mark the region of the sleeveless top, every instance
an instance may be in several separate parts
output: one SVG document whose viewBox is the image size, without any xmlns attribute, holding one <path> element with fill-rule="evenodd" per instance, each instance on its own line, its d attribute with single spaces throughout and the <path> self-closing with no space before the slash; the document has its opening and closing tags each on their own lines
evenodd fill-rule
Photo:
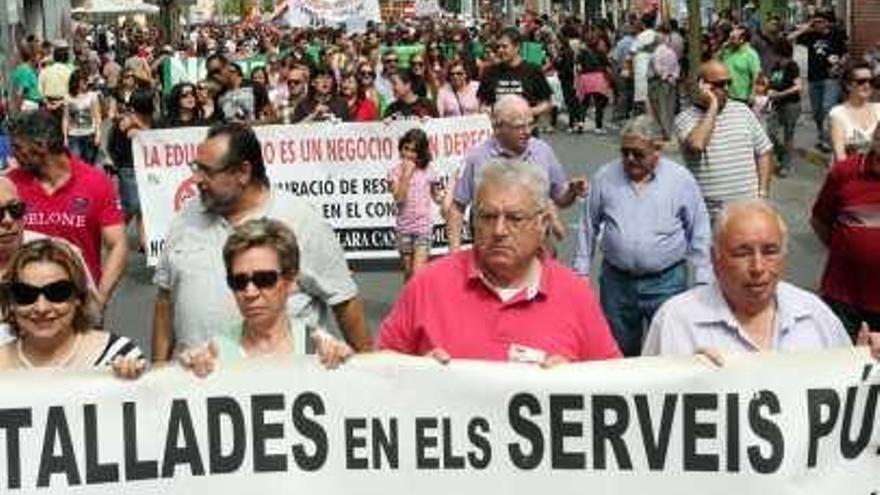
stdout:
<svg viewBox="0 0 880 495">
<path fill-rule="evenodd" d="M 867 128 L 861 128 L 852 119 L 846 106 L 842 104 L 836 106 L 830 111 L 829 116 L 841 124 L 843 128 L 845 139 L 845 149 L 847 155 L 866 153 L 869 150 L 873 134 L 880 119 L 880 103 L 869 103 L 867 105 L 872 118 L 872 124 Z"/>
</svg>

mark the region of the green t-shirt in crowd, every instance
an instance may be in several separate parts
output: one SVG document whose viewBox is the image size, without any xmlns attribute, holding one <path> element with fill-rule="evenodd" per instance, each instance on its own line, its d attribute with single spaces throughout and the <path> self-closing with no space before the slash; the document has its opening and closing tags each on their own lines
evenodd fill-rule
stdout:
<svg viewBox="0 0 880 495">
<path fill-rule="evenodd" d="M 721 59 L 727 67 L 730 75 L 731 83 L 728 93 L 729 97 L 738 100 L 746 102 L 752 97 L 754 83 L 755 79 L 760 73 L 762 68 L 760 57 L 751 45 L 745 44 L 736 49 L 727 48 L 722 51 Z"/>
<path fill-rule="evenodd" d="M 38 77 L 36 72 L 30 64 L 21 63 L 13 71 L 11 77 L 11 81 L 13 89 L 16 93 L 22 93 L 25 99 L 38 103 L 42 100 L 39 90 Z"/>
<path fill-rule="evenodd" d="M 541 43 L 533 42 L 522 42 L 520 50 L 523 60 L 531 64 L 542 68 L 545 62 L 546 54 L 544 47 Z"/>
</svg>

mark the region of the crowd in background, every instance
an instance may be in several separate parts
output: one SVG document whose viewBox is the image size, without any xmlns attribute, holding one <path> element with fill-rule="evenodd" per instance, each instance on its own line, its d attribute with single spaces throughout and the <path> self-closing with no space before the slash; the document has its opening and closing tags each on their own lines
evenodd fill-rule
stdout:
<svg viewBox="0 0 880 495">
<path fill-rule="evenodd" d="M 397 239 L 408 283 L 380 331 L 379 347 L 448 360 L 450 356 L 505 358 L 491 334 L 492 317 L 510 302 L 527 304 L 536 323 L 559 319 L 559 333 L 583 330 L 564 350 L 543 336 L 529 345 L 551 347 L 532 361 L 547 364 L 685 349 L 669 332 L 698 327 L 692 320 L 659 334 L 668 321 L 693 316 L 661 305 L 686 292 L 709 313 L 723 307 L 736 314 L 746 334 L 754 324 L 763 336 L 716 344 L 742 350 L 792 349 L 878 343 L 860 323 L 877 324 L 879 294 L 855 301 L 850 293 L 873 282 L 846 278 L 854 265 L 830 265 L 822 292 L 834 313 L 813 295 L 780 283 L 787 250 L 787 230 L 778 212 L 762 201 L 770 195 L 769 166 L 782 178 L 792 172 L 795 131 L 807 98 L 819 149 L 856 172 L 880 164 L 879 108 L 874 102 L 880 49 L 857 61 L 848 56 L 845 34 L 831 12 L 816 9 L 789 26 L 779 16 L 763 19 L 748 6 L 736 16 L 723 11 L 705 33 L 700 67 L 689 66 L 687 38 L 680 25 L 655 13 L 628 16 L 621 22 L 529 15 L 512 27 L 492 19 L 472 26 L 453 19 L 368 27 L 365 33 L 349 34 L 338 28 L 292 29 L 265 23 L 189 27 L 177 38 L 164 41 L 157 29 L 130 24 L 119 28 L 78 23 L 71 40 L 21 39 L 9 111 L 23 117 L 12 131 L 18 165 L 9 175 L 28 208 L 46 208 L 74 177 L 91 198 L 74 209 L 90 211 L 91 237 L 78 243 L 100 304 L 106 304 L 124 269 L 125 225 L 133 221 L 143 250 L 143 228 L 130 141 L 145 129 L 212 126 L 190 167 L 201 199 L 174 220 L 155 279 L 159 290 L 153 327 L 153 358 L 162 362 L 177 354 L 200 374 L 209 373 L 218 350 L 199 347 L 239 310 L 245 322 L 231 331 L 220 354 L 239 355 L 240 347 L 268 352 L 302 322 L 316 323 L 288 314 L 304 305 L 286 300 L 296 282 L 309 303 L 330 308 L 350 346 L 321 334 L 315 339 L 329 364 L 372 346 L 356 286 L 331 228 L 299 198 L 275 195 L 269 185 L 254 125 L 425 119 L 486 113 L 492 115 L 493 135 L 470 151 L 456 181 L 445 191 L 430 168 L 428 136 L 416 128 L 399 141 L 400 162 L 389 168 L 390 191 L 399 207 Z M 573 134 L 620 132 L 621 158 L 592 178 L 570 178 L 541 135 L 564 129 Z M 35 264 L 64 268 L 69 279 L 62 287 L 24 270 L 12 271 L 11 308 L 86 299 L 87 290 L 71 253 L 33 247 Z M 573 205 L 586 196 L 578 229 L 583 274 L 587 275 L 603 221 L 602 308 L 598 307 L 587 284 L 553 258 L 548 233 L 565 234 L 557 211 Z M 814 212 L 814 228 L 838 260 L 846 253 L 838 222 L 847 179 L 832 172 Z M 433 202 L 449 220 L 451 255 L 426 268 Z M 465 318 L 487 347 L 475 350 L 450 334 L 425 336 L 469 304 Z M 474 255 L 458 251 L 460 224 L 468 206 L 475 237 Z M 122 375 L 139 374 L 138 352 L 109 353 Z M 423 295 L 459 286 L 476 277 L 484 288 L 435 301 Z M 648 304 L 630 289 L 648 281 L 663 283 L 665 292 Z M 768 241 L 741 253 L 736 242 L 751 227 Z M 1 207 L 0 222 L 23 220 L 17 197 Z M 809 305 L 815 324 L 775 319 Z M 671 143 L 681 143 L 686 169 L 661 156 Z M 264 299 L 273 305 L 273 320 L 249 313 L 251 305 Z M 115 207 L 109 181 L 93 164 L 114 173 L 122 210 Z M 684 276 L 686 263 L 698 263 L 701 276 L 693 290 Z M 120 345 L 112 334 L 85 333 L 94 345 Z M 647 221 L 671 213 L 663 208 L 677 201 L 666 232 Z M 810 327 L 791 340 L 777 332 L 779 324 Z M 807 71 L 803 75 L 794 55 L 798 43 L 807 49 Z M 257 214 L 283 219 L 282 225 L 246 223 Z M 848 240 L 868 252 L 876 234 Z M 272 256 L 248 254 L 263 243 L 277 252 Z M 558 286 L 541 285 L 542 273 L 554 276 Z M 483 289 L 504 304 L 488 307 Z M 631 221 L 648 242 L 622 227 Z M 641 347 L 650 323 L 648 352 Z M 638 330 L 636 337 L 622 335 L 629 326 Z M 640 205 L 646 215 L 620 206 Z M 877 266 L 862 256 L 859 266 Z M 228 305 L 231 290 L 238 308 Z M 692 73 L 699 84 L 685 84 Z M 29 225 L 44 217 L 28 216 Z"/>
</svg>

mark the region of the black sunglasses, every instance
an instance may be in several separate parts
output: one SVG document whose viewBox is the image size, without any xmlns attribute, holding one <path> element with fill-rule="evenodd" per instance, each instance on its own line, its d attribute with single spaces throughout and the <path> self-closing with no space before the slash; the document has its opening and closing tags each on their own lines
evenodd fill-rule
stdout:
<svg viewBox="0 0 880 495">
<path fill-rule="evenodd" d="M 41 293 L 50 303 L 61 303 L 70 300 L 74 294 L 76 289 L 72 281 L 68 280 L 62 280 L 42 286 L 35 286 L 21 282 L 13 282 L 9 287 L 9 291 L 13 304 L 20 306 L 26 306 L 36 303 Z"/>
<path fill-rule="evenodd" d="M 625 158 L 631 156 L 637 160 L 641 160 L 645 158 L 647 154 L 644 150 L 639 149 L 635 148 L 621 148 L 620 152 L 622 157 Z"/>
<path fill-rule="evenodd" d="M 371 78 L 375 77 L 375 74 L 372 72 L 363 71 L 359 73 L 359 76 L 362 78 Z"/>
<path fill-rule="evenodd" d="M 236 292 L 240 292 L 246 290 L 251 281 L 257 289 L 266 289 L 274 287 L 278 282 L 280 275 L 280 271 L 263 270 L 259 270 L 251 273 L 244 273 L 232 274 L 227 276 L 227 284 L 229 288 Z"/>
<path fill-rule="evenodd" d="M 872 78 L 856 78 L 858 79 L 853 79 L 852 82 L 857 85 L 864 85 L 868 84 L 872 82 Z"/>
<path fill-rule="evenodd" d="M 730 85 L 732 80 L 728 79 L 721 79 L 723 80 L 711 81 L 706 81 L 707 83 L 715 88 L 720 89 L 727 89 Z"/>
<path fill-rule="evenodd" d="M 13 201 L 5 205 L 0 206 L 0 221 L 6 217 L 7 213 L 12 220 L 20 220 L 24 215 L 26 211 L 26 204 L 20 201 Z"/>
</svg>

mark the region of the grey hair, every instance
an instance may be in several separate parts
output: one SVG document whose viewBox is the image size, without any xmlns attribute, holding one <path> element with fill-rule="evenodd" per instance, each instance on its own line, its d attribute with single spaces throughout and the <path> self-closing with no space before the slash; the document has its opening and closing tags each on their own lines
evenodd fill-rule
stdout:
<svg viewBox="0 0 880 495">
<path fill-rule="evenodd" d="M 478 169 L 474 188 L 477 193 L 487 185 L 504 188 L 518 186 L 526 190 L 531 198 L 535 208 L 542 211 L 548 207 L 548 190 L 550 189 L 549 180 L 545 172 L 539 167 L 521 160 L 513 159 L 496 159 L 485 164 Z"/>
<path fill-rule="evenodd" d="M 652 141 L 660 141 L 664 139 L 663 131 L 654 118 L 648 115 L 640 115 L 627 122 L 621 132 L 622 137 L 627 135 L 636 136 Z"/>
<path fill-rule="evenodd" d="M 782 239 L 781 245 L 783 254 L 788 253 L 789 235 L 787 226 L 783 218 L 777 210 L 768 202 L 762 199 L 755 198 L 734 201 L 726 204 L 718 215 L 713 228 L 713 250 L 717 246 L 721 237 L 725 232 L 732 219 L 741 215 L 760 213 L 766 215 L 775 220 L 781 233 Z"/>
<path fill-rule="evenodd" d="M 292 230 L 283 223 L 277 220 L 266 218 L 248 220 L 235 228 L 223 247 L 223 256 L 227 275 L 232 274 L 232 265 L 236 256 L 252 248 L 259 247 L 269 247 L 277 253 L 280 271 L 286 276 L 294 276 L 299 273 L 300 253 L 297 240 Z"/>
<path fill-rule="evenodd" d="M 518 107 L 526 109 L 530 108 L 527 100 L 521 96 L 516 94 L 507 94 L 499 98 L 494 105 L 492 115 L 493 124 L 497 125 L 502 121 L 502 117 L 510 113 L 510 112 Z"/>
</svg>

